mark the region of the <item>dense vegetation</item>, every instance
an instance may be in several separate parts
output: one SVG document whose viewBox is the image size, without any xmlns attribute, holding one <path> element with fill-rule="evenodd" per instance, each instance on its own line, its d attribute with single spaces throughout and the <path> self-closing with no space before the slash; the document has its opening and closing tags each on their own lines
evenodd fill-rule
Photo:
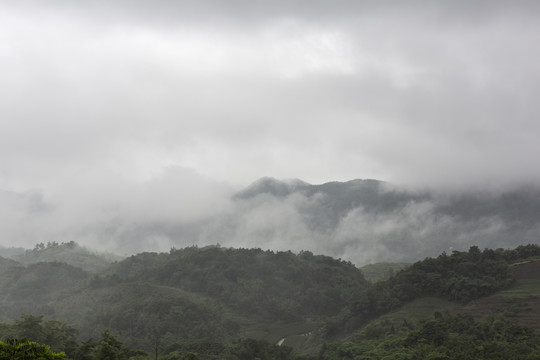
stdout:
<svg viewBox="0 0 540 360">
<path fill-rule="evenodd" d="M 490 318 L 483 320 L 475 320 L 472 316 L 460 314 L 456 315 L 436 313 L 432 319 L 415 324 L 405 322 L 397 326 L 390 322 L 371 325 L 348 341 L 342 343 L 328 345 L 322 353 L 321 360 L 375 360 L 382 359 L 407 360 L 412 359 L 449 360 L 467 360 L 488 359 L 492 360 L 529 359 L 540 359 L 540 337 L 530 329 L 504 317 Z"/>
<path fill-rule="evenodd" d="M 0 343 L 0 359 L 61 359 L 65 356 L 70 359 L 92 360 L 105 359 L 131 359 L 137 357 L 142 357 L 146 355 L 143 351 L 130 349 L 126 346 L 107 330 L 101 334 L 99 340 L 90 339 L 79 342 L 77 338 L 78 331 L 64 322 L 53 320 L 43 321 L 43 316 L 38 316 L 23 314 L 20 319 L 16 320 L 11 324 L 0 324 L 0 334 L 7 340 Z"/>
<path fill-rule="evenodd" d="M 98 340 L 90 339 L 78 343 L 75 336 L 76 330 L 63 323 L 55 321 L 42 322 L 42 317 L 27 315 L 10 325 L 0 324 L 2 333 L 36 339 L 53 344 L 51 347 L 41 345 L 34 341 L 10 339 L 0 343 L 0 359 L 11 359 L 15 358 L 28 359 L 42 358 L 47 359 L 62 359 L 65 351 L 66 358 L 85 360 L 118 359 L 117 360 L 158 358 L 162 360 L 250 360 L 254 359 L 267 360 L 365 360 L 388 359 L 402 360 L 423 359 L 439 360 L 514 359 L 540 359 L 540 337 L 529 328 L 518 324 L 514 320 L 500 316 L 476 321 L 472 316 L 462 314 L 454 315 L 436 312 L 431 319 L 414 323 L 404 322 L 397 325 L 388 321 L 374 322 L 344 342 L 325 345 L 317 355 L 301 355 L 288 346 L 271 345 L 267 340 L 243 339 L 230 343 L 201 340 L 174 343 L 161 350 L 156 345 L 154 355 L 127 347 L 106 329 Z M 8 357 L 8 351 L 20 351 L 23 345 L 30 351 L 43 352 L 43 357 Z M 56 353 L 54 349 L 62 349 L 61 353 Z"/>
<path fill-rule="evenodd" d="M 59 360 L 65 357 L 64 353 L 53 353 L 48 346 L 29 341 L 28 339 L 6 339 L 6 341 L 0 341 L 0 360 L 33 360 L 37 359 L 44 360 Z"/>
<path fill-rule="evenodd" d="M 499 249 L 495 250 L 489 249 L 482 251 L 476 246 L 471 246 L 468 252 L 453 251 L 451 255 L 444 253 L 436 258 L 428 258 L 417 262 L 396 274 L 387 280 L 374 283 L 359 295 L 341 315 L 328 320 L 326 326 L 326 334 L 330 336 L 353 330 L 375 318 L 399 307 L 415 299 L 427 296 L 437 297 L 460 303 L 466 303 L 472 300 L 487 296 L 512 285 L 515 279 L 510 264 L 540 255 L 540 247 L 536 245 L 525 245 L 511 250 Z"/>
<path fill-rule="evenodd" d="M 41 262 L 61 262 L 76 266 L 86 271 L 94 273 L 101 271 L 108 267 L 113 260 L 120 260 L 121 258 L 115 255 L 109 254 L 98 254 L 94 253 L 72 241 L 64 243 L 48 242 L 47 244 L 41 243 L 36 244 L 32 250 L 27 250 L 19 254 L 12 255 L 12 258 L 24 265 L 34 264 Z"/>
<path fill-rule="evenodd" d="M 79 342 L 77 338 L 78 331 L 65 323 L 54 320 L 43 321 L 43 316 L 23 314 L 20 320 L 16 320 L 11 324 L 0 324 L 0 333 L 7 341 L 0 341 L 0 359 L 60 359 L 64 358 L 82 360 L 100 360 L 109 359 L 113 360 L 146 359 L 150 356 L 146 352 L 127 347 L 113 334 L 107 329 L 102 332 L 98 339 L 91 338 Z M 185 342 L 176 342 L 163 349 L 158 348 L 159 343 L 155 343 L 152 352 L 159 352 L 160 359 L 226 359 L 230 360 L 275 359 L 287 360 L 298 359 L 292 348 L 285 346 L 272 345 L 265 340 L 243 339 L 230 343 L 226 343 L 207 340 L 197 340 Z M 44 343 L 49 345 L 40 345 Z"/>
<path fill-rule="evenodd" d="M 296 345 L 293 339 L 311 338 L 310 352 L 315 352 L 325 342 L 341 339 L 364 327 L 363 331 L 343 344 L 329 345 L 321 351 L 323 358 L 375 358 L 384 352 L 390 358 L 440 358 L 455 353 L 454 346 L 468 346 L 467 337 L 479 348 L 467 350 L 476 356 L 488 358 L 488 350 L 522 339 L 522 349 L 513 349 L 515 353 L 536 356 L 537 349 L 531 345 L 536 338 L 530 331 L 503 318 L 479 321 L 464 317 L 441 315 L 424 323 L 382 324 L 372 320 L 413 300 L 429 296 L 461 303 L 487 296 L 514 283 L 513 263 L 540 256 L 540 246 L 528 245 L 511 250 L 481 250 L 474 246 L 465 252 L 456 251 L 420 261 L 396 273 L 387 280 L 370 284 L 352 263 L 310 253 L 275 252 L 258 249 L 232 249 L 218 247 L 173 249 L 168 253 L 142 253 L 113 264 L 98 274 L 92 274 L 77 267 L 59 262 L 40 262 L 26 266 L 13 260 L 0 258 L 0 315 L 5 323 L 25 312 L 42 316 L 24 315 L 10 325 L 0 325 L 0 339 L 27 339 L 38 344 L 47 344 L 54 353 L 65 352 L 67 358 L 100 359 L 104 351 L 114 351 L 118 358 L 144 357 L 143 353 L 131 349 L 142 349 L 153 356 L 157 354 L 163 359 L 309 359 L 319 355 L 300 355 L 288 347 L 275 345 L 279 339 L 288 338 L 286 344 Z M 458 329 L 461 323 L 477 330 L 479 338 Z M 434 327 L 444 342 L 433 340 L 429 333 Z M 49 254 L 67 244 L 47 246 Z M 446 324 L 442 331 L 440 321 Z"/>
<path fill-rule="evenodd" d="M 79 329 L 82 337 L 97 337 L 108 327 L 130 346 L 141 346 L 148 350 L 156 340 L 164 346 L 179 341 L 190 341 L 202 338 L 213 341 L 229 341 L 242 336 L 266 336 L 274 342 L 282 335 L 278 329 L 267 335 L 258 329 L 267 325 L 271 327 L 287 327 L 289 323 L 314 324 L 303 326 L 306 332 L 321 326 L 321 322 L 341 312 L 370 285 L 359 270 L 350 263 L 306 252 L 301 253 L 264 251 L 260 249 L 227 249 L 216 246 L 202 248 L 193 247 L 180 250 L 173 249 L 168 253 L 142 253 L 113 264 L 104 272 L 92 275 L 74 266 L 55 262 L 41 262 L 25 266 L 11 260 L 5 260 L 5 269 L 0 272 L 0 291 L 6 295 L 1 297 L 0 320 L 7 321 L 25 313 L 43 314 L 48 318 L 60 319 Z M 54 250 L 62 251 L 73 244 L 52 245 L 34 252 L 46 251 L 52 256 Z"/>
<path fill-rule="evenodd" d="M 480 251 L 477 246 L 472 246 L 468 252 L 453 251 L 451 255 L 444 253 L 436 258 L 429 258 L 415 263 L 406 269 L 401 271 L 388 280 L 376 283 L 368 291 L 358 298 L 353 306 L 353 312 L 357 315 L 369 316 L 373 314 L 382 314 L 403 304 L 413 299 L 424 296 L 433 296 L 463 303 L 486 296 L 509 286 L 513 283 L 514 277 L 509 267 L 510 263 L 540 255 L 540 248 L 536 245 L 520 246 L 513 250 L 496 249 L 498 250 L 487 249 Z"/>
<path fill-rule="evenodd" d="M 370 264 L 362 266 L 360 269 L 366 279 L 373 283 L 385 280 L 387 280 L 392 277 L 398 272 L 410 266 L 410 263 L 399 263 L 379 262 L 381 263 Z"/>
<path fill-rule="evenodd" d="M 296 255 L 291 252 L 275 252 L 258 249 L 226 249 L 218 247 L 208 247 L 203 249 L 191 248 L 180 250 L 173 250 L 168 254 L 142 254 L 131 257 L 118 264 L 112 272 L 124 280 L 145 281 L 176 288 L 218 299 L 222 304 L 246 313 L 260 314 L 286 320 L 297 320 L 307 317 L 321 317 L 335 315 L 369 285 L 359 270 L 352 264 L 324 256 L 316 256 L 309 252 L 302 252 Z"/>
<path fill-rule="evenodd" d="M 0 272 L 0 292 L 3 296 L 0 299 L 0 319 L 4 321 L 15 318 L 22 313 L 37 313 L 52 314 L 53 309 L 50 304 L 86 286 L 89 275 L 84 271 L 77 267 L 63 263 L 55 262 L 39 262 L 41 263 L 32 264 L 25 267 L 18 263 L 12 263 Z"/>
</svg>

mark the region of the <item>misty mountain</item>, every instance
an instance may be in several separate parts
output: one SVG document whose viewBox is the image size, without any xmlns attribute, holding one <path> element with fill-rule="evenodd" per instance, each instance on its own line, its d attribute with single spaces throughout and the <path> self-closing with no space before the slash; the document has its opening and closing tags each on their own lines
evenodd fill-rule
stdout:
<svg viewBox="0 0 540 360">
<path fill-rule="evenodd" d="M 431 202 L 435 204 L 434 212 L 440 215 L 448 215 L 464 221 L 478 220 L 483 218 L 496 216 L 513 223 L 530 224 L 536 224 L 540 219 L 540 188 L 528 186 L 510 189 L 502 192 L 477 191 L 450 193 L 441 193 L 434 191 L 414 192 L 401 189 L 386 182 L 370 179 L 362 180 L 358 179 L 345 182 L 331 182 L 318 185 L 312 185 L 297 179 L 288 181 L 281 181 L 273 178 L 265 177 L 253 183 L 244 190 L 239 192 L 236 197 L 244 200 L 267 194 L 272 196 L 285 198 L 294 194 L 300 194 L 309 198 L 320 195 L 323 199 L 319 205 L 325 211 L 327 216 L 334 214 L 337 218 L 341 218 L 353 209 L 361 207 L 368 213 L 386 213 L 401 209 L 412 203 Z"/>
<path fill-rule="evenodd" d="M 33 239 L 54 243 L 75 241 L 91 248 L 110 251 L 126 256 L 145 251 L 167 251 L 173 248 L 221 244 L 226 247 L 262 248 L 272 250 L 310 251 L 350 261 L 359 266 L 379 262 L 411 262 L 446 251 L 465 250 L 473 243 L 482 248 L 505 248 L 537 242 L 540 237 L 540 187 L 524 186 L 497 190 L 465 191 L 411 190 L 373 179 L 335 182 L 313 185 L 297 179 L 281 180 L 265 177 L 236 192 L 208 182 L 194 187 L 179 180 L 182 176 L 173 174 L 172 178 L 155 183 L 149 188 L 126 189 L 125 198 L 118 198 L 105 206 L 73 214 L 50 199 L 46 201 L 38 194 L 4 193 L 0 208 L 7 220 L 1 224 L 5 238 L 29 242 Z M 29 252 L 20 257 L 7 256 L 3 249 L 0 255 L 24 262 L 41 261 Z M 41 259 L 53 260 L 43 251 L 38 254 Z M 78 209 L 86 206 L 87 201 L 76 204 Z"/>
<path fill-rule="evenodd" d="M 285 197 L 298 190 L 303 190 L 311 186 L 310 184 L 298 179 L 282 180 L 281 181 L 271 177 L 264 177 L 249 185 L 246 189 L 242 190 L 235 195 L 235 198 L 240 199 L 246 199 L 254 197 L 261 194 L 269 194 L 278 197 Z"/>
<path fill-rule="evenodd" d="M 113 262 L 123 258 L 114 254 L 100 253 L 96 253 L 89 250 L 72 241 L 67 243 L 60 243 L 54 242 L 45 244 L 41 243 L 37 244 L 33 249 L 20 252 L 14 252 L 9 249 L 4 250 L 0 248 L 0 254 L 10 258 L 23 265 L 29 265 L 44 262 L 61 262 L 78 267 L 86 271 L 93 272 L 97 272 L 103 270 Z"/>
<path fill-rule="evenodd" d="M 0 256 L 0 271 L 4 271 L 14 267 L 21 267 L 24 266 L 20 263 L 14 260 Z"/>
<path fill-rule="evenodd" d="M 418 195 L 399 190 L 384 182 L 370 179 L 364 180 L 357 179 L 345 182 L 331 182 L 319 185 L 312 185 L 300 180 L 288 181 L 281 181 L 271 178 L 264 178 L 251 185 L 244 191 L 240 192 L 237 197 L 244 199 L 254 198 L 264 194 L 269 194 L 275 197 L 285 197 L 297 194 L 310 199 L 319 198 L 317 208 L 305 209 L 314 219 L 312 226 L 320 224 L 323 217 L 330 219 L 335 225 L 352 210 L 360 207 L 371 213 L 387 212 L 402 207 L 411 202 L 417 202 L 427 199 L 429 195 L 423 194 Z"/>
<path fill-rule="evenodd" d="M 282 181 L 271 178 L 262 178 L 234 195 L 230 208 L 220 215 L 183 226 L 172 226 L 161 235 L 169 238 L 172 245 L 218 243 L 228 246 L 263 246 L 272 249 L 290 249 L 294 251 L 305 249 L 349 260 L 359 265 L 381 261 L 408 262 L 446 251 L 467 249 L 473 243 L 483 247 L 503 248 L 537 242 L 540 237 L 540 189 L 535 187 L 510 188 L 504 191 L 461 192 L 411 191 L 377 180 L 356 180 L 312 185 L 300 180 L 290 180 Z"/>
</svg>

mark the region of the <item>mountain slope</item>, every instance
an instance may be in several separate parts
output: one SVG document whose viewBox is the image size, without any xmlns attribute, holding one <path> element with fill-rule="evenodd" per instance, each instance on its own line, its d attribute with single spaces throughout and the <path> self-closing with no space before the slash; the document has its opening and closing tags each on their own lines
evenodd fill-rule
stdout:
<svg viewBox="0 0 540 360">
<path fill-rule="evenodd" d="M 262 336 L 276 343 L 281 336 L 295 335 L 297 331 L 310 332 L 321 328 L 325 320 L 338 315 L 369 284 L 358 269 L 350 263 L 306 252 L 297 255 L 290 252 L 274 252 L 257 249 L 234 249 L 215 247 L 197 248 L 193 247 L 164 253 L 142 253 L 113 264 L 100 275 L 93 275 L 63 263 L 40 263 L 12 268 L 0 273 L 0 281 L 3 297 L 2 308 L 5 312 L 4 319 L 15 318 L 22 312 L 40 314 L 67 322 L 80 330 L 82 337 L 96 336 L 107 327 L 117 334 L 129 345 L 144 344 L 148 349 L 156 338 L 164 344 L 201 338 L 223 341 L 245 336 Z"/>
<path fill-rule="evenodd" d="M 0 298 L 1 320 L 4 321 L 17 318 L 21 313 L 29 313 L 50 314 L 54 313 L 52 305 L 58 300 L 73 293 L 86 286 L 89 276 L 86 272 L 79 268 L 63 263 L 50 262 L 50 263 L 43 262 L 41 263 L 32 264 L 27 267 L 21 266 L 14 266 L 0 271 Z"/>
<path fill-rule="evenodd" d="M 221 342 L 246 337 L 264 338 L 273 343 L 280 342 L 308 352 L 317 352 L 323 343 L 331 339 L 340 340 L 349 336 L 356 330 L 372 326 L 375 332 L 418 319 L 428 319 L 432 312 L 446 310 L 457 312 L 474 311 L 474 307 L 491 311 L 482 301 L 499 306 L 493 299 L 512 298 L 512 302 L 506 302 L 507 310 L 522 300 L 530 301 L 533 295 L 538 298 L 540 262 L 522 263 L 540 255 L 540 246 L 529 245 L 510 250 L 480 250 L 473 246 L 466 252 L 455 251 L 450 255 L 445 254 L 417 262 L 384 281 L 371 284 L 355 266 L 348 262 L 310 253 L 275 252 L 258 249 L 234 249 L 215 246 L 201 248 L 193 247 L 162 253 L 142 253 L 113 264 L 98 276 L 64 263 L 37 263 L 26 267 L 12 262 L 0 271 L 1 314 L 4 321 L 17 318 L 21 312 L 37 314 L 64 321 L 79 329 L 82 337 L 98 336 L 107 327 L 129 345 L 151 349 L 157 341 L 165 347 L 176 343 L 203 339 Z M 528 309 L 516 308 L 515 316 L 538 314 L 535 303 Z"/>
<path fill-rule="evenodd" d="M 45 244 L 41 243 L 36 245 L 34 249 L 22 252 L 24 253 L 12 255 L 12 258 L 25 265 L 34 264 L 40 262 L 63 262 L 80 268 L 86 271 L 93 272 L 98 272 L 105 269 L 114 261 L 122 259 L 121 257 L 110 254 L 99 254 L 92 252 L 72 241 L 67 243 L 56 243 L 56 242 Z"/>
<path fill-rule="evenodd" d="M 305 316 L 333 316 L 361 289 L 368 285 L 361 272 L 351 264 L 323 256 L 316 256 L 309 252 L 303 252 L 297 255 L 290 252 L 274 252 L 257 249 L 227 249 L 216 247 L 208 247 L 201 249 L 172 250 L 169 254 L 152 255 L 143 254 L 129 258 L 113 266 L 112 273 L 121 276 L 128 280 L 141 280 L 166 286 L 170 286 L 216 298 L 235 309 L 285 319 L 300 319 Z M 147 266 L 141 258 L 151 265 Z"/>
</svg>

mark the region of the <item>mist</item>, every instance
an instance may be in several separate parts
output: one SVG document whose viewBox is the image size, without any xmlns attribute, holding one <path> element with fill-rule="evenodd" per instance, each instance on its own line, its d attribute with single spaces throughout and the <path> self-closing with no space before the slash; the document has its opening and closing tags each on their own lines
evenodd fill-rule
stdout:
<svg viewBox="0 0 540 360">
<path fill-rule="evenodd" d="M 37 243 L 74 241 L 91 249 L 111 252 L 123 256 L 145 251 L 167 252 L 172 248 L 215 245 L 238 248 L 257 248 L 294 252 L 309 251 L 347 260 L 359 266 L 377 262 L 411 262 L 444 252 L 463 251 L 474 245 L 484 248 L 510 248 L 518 245 L 537 242 L 540 230 L 536 215 L 540 205 L 537 188 L 520 188 L 510 192 L 458 193 L 438 192 L 416 192 L 374 180 L 357 180 L 344 183 L 313 185 L 300 181 L 281 181 L 270 178 L 264 178 L 241 190 L 213 181 L 188 169 L 170 168 L 160 176 L 147 182 L 117 188 L 106 194 L 85 194 L 84 198 L 76 196 L 57 203 L 49 203 L 39 194 L 2 193 L 2 213 L 7 220 L 0 229 L 8 241 L 3 246 L 20 246 L 31 248 Z M 88 208 L 90 198 L 100 199 L 107 198 L 107 202 L 94 201 Z"/>
<path fill-rule="evenodd" d="M 488 191 L 487 203 L 527 186 L 536 188 L 540 181 L 540 171 L 533 156 L 539 152 L 540 124 L 538 46 L 540 5 L 535 1 L 409 2 L 333 1 L 255 1 L 181 1 L 76 1 L 32 1 L 0 3 L 0 245 L 32 247 L 37 242 L 71 241 L 124 255 L 139 251 L 166 251 L 172 247 L 213 244 L 315 252 L 348 259 L 358 264 L 382 260 L 408 260 L 477 244 L 481 246 L 508 246 L 537 240 L 537 224 L 530 214 L 526 226 L 500 211 L 472 214 L 463 207 L 457 212 L 445 211 L 448 200 Z M 264 195 L 241 199 L 234 195 L 265 174 L 281 179 L 298 178 L 313 184 L 356 179 L 380 179 L 403 189 L 411 196 L 386 209 L 374 211 L 372 206 L 328 207 L 327 195 L 297 192 L 279 197 Z"/>
</svg>

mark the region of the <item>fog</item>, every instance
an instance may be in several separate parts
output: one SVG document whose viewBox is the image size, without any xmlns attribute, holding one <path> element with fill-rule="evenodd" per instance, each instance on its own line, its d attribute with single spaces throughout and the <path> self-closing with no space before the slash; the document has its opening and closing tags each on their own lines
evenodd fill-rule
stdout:
<svg viewBox="0 0 540 360">
<path fill-rule="evenodd" d="M 383 180 L 414 192 L 429 191 L 435 195 L 492 190 L 497 194 L 540 182 L 540 171 L 534 155 L 539 153 L 540 124 L 538 46 L 540 5 L 535 1 L 404 2 L 340 1 L 152 1 L 33 1 L 1 2 L 0 8 L 0 245 L 30 247 L 41 241 L 76 241 L 91 247 L 123 253 L 146 250 L 166 251 L 171 246 L 216 243 L 229 246 L 250 246 L 297 250 L 306 249 L 361 262 L 422 256 L 468 245 L 472 241 L 484 245 L 509 244 L 502 238 L 511 238 L 517 243 L 536 240 L 534 222 L 521 230 L 495 214 L 469 220 L 439 211 L 436 199 L 418 201 L 378 214 L 364 208 L 354 208 L 328 223 L 313 214 L 320 199 L 299 194 L 283 199 L 234 200 L 233 195 L 261 176 L 302 179 L 312 184 L 370 178 Z"/>
<path fill-rule="evenodd" d="M 107 194 L 85 194 L 60 204 L 49 203 L 37 193 L 22 194 L 3 192 L 0 211 L 5 220 L 0 230 L 11 237 L 7 245 L 31 248 L 37 243 L 75 241 L 94 250 L 107 251 L 120 255 L 128 255 L 144 251 L 168 251 L 172 248 L 214 245 L 239 248 L 260 248 L 281 251 L 310 251 L 343 259 L 358 265 L 384 261 L 409 262 L 456 250 L 466 250 L 474 244 L 482 248 L 509 248 L 528 243 L 536 243 L 540 233 L 540 225 L 537 218 L 540 203 L 539 188 L 520 188 L 510 192 L 415 192 L 374 180 L 313 185 L 303 182 L 280 181 L 266 178 L 241 191 L 222 183 L 217 183 L 186 169 L 170 168 L 164 176 L 140 184 L 121 187 Z M 104 196 L 110 201 L 92 203 L 90 199 Z M 169 194 L 168 187 L 177 189 Z"/>
</svg>

